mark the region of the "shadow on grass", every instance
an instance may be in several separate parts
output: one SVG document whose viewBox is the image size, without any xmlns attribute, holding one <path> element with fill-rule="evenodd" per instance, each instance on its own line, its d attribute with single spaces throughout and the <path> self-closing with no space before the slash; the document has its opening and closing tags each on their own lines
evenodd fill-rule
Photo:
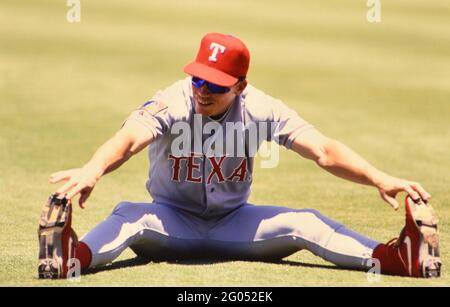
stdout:
<svg viewBox="0 0 450 307">
<path fill-rule="evenodd" d="M 259 263 L 276 264 L 286 266 L 290 266 L 307 268 L 320 269 L 327 269 L 331 271 L 339 271 L 348 270 L 355 271 L 355 269 L 352 269 L 340 267 L 330 264 L 329 265 L 308 263 L 285 260 L 267 261 L 235 260 L 206 259 L 192 260 L 149 260 L 144 258 L 136 257 L 135 258 L 124 260 L 118 261 L 106 266 L 95 268 L 88 269 L 87 271 L 83 272 L 83 275 L 90 275 L 108 271 L 118 270 L 121 269 L 148 265 L 152 263 L 164 263 L 180 265 L 207 265 L 231 262 L 234 261 L 261 262 Z"/>
</svg>

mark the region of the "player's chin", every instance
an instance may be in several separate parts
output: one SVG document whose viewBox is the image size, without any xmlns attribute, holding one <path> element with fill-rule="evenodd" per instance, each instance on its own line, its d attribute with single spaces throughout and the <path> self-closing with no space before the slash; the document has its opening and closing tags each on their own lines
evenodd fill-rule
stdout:
<svg viewBox="0 0 450 307">
<path fill-rule="evenodd" d="M 214 103 L 202 103 L 196 102 L 195 107 L 195 112 L 204 116 L 211 116 L 214 112 Z"/>
</svg>

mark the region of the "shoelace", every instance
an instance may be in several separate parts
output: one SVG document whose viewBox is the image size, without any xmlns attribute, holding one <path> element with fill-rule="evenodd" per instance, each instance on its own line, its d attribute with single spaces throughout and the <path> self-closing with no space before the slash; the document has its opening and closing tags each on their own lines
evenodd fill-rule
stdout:
<svg viewBox="0 0 450 307">
<path fill-rule="evenodd" d="M 385 244 L 388 247 L 399 248 L 401 246 L 402 240 L 401 240 L 404 236 L 404 234 L 405 228 L 403 228 L 399 236 L 399 237 L 394 238 L 389 241 Z"/>
<path fill-rule="evenodd" d="M 398 246 L 398 237 L 397 237 L 395 238 L 394 238 L 388 241 L 385 245 L 388 247 L 392 247 L 397 248 Z"/>
</svg>

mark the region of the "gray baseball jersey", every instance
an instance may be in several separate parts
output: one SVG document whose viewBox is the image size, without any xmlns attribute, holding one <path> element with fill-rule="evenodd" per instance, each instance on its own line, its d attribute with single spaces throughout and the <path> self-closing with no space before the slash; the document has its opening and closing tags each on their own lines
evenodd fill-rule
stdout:
<svg viewBox="0 0 450 307">
<path fill-rule="evenodd" d="M 146 126 L 154 138 L 149 150 L 151 166 L 147 187 L 154 200 L 152 204 L 142 203 L 122 202 L 116 206 L 111 215 L 82 238 L 92 252 L 91 266 L 103 265 L 116 259 L 128 246 L 139 256 L 157 260 L 202 258 L 207 257 L 224 259 L 267 260 L 280 259 L 302 249 L 307 249 L 316 255 L 341 266 L 363 269 L 370 268 L 370 260 L 373 250 L 379 243 L 354 232 L 324 216 L 316 210 L 306 209 L 299 210 L 277 206 L 257 206 L 247 203 L 252 179 L 254 154 L 263 141 L 275 141 L 289 149 L 295 138 L 312 126 L 281 102 L 248 85 L 243 93 L 220 119 L 205 118 L 195 113 L 190 78 L 186 78 L 158 93 L 148 102 L 133 112 L 127 120 L 135 120 Z M 242 139 L 233 137 L 235 132 L 251 130 L 252 125 L 257 132 L 257 139 L 254 143 L 250 133 Z M 226 126 L 231 123 L 243 123 L 230 133 Z M 232 145 L 218 150 L 222 138 L 224 143 L 230 140 Z M 188 134 L 178 134 L 184 127 Z M 207 142 L 212 138 L 220 142 Z"/>
<path fill-rule="evenodd" d="M 127 120 L 135 120 L 147 126 L 154 139 L 149 149 L 149 157 L 151 164 L 147 188 L 155 202 L 181 208 L 203 218 L 211 218 L 223 216 L 246 202 L 249 196 L 252 178 L 254 155 L 263 141 L 274 141 L 289 149 L 294 139 L 304 131 L 313 127 L 299 116 L 296 112 L 277 100 L 250 85 L 245 90 L 235 101 L 231 107 L 221 119 L 217 120 L 195 114 L 194 103 L 190 76 L 159 92 L 149 101 L 131 114 Z M 173 152 L 173 145 L 180 136 L 181 122 L 191 131 L 186 142 L 192 148 L 183 155 Z M 222 139 L 224 143 L 222 153 L 213 152 L 209 156 L 205 149 L 205 142 L 214 137 Z M 239 127 L 247 130 L 247 136 L 242 132 L 242 139 L 235 135 L 231 135 L 230 131 L 239 133 Z M 248 131 L 257 131 L 257 141 L 252 141 Z M 233 146 L 226 146 L 226 141 L 232 139 Z M 236 130 L 229 129 L 233 123 Z M 221 130 L 221 136 L 216 130 Z"/>
</svg>

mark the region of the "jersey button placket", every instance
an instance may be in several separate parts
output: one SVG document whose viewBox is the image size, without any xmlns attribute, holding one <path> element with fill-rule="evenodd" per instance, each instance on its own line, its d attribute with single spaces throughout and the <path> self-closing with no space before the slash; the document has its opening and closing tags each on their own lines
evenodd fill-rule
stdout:
<svg viewBox="0 0 450 307">
<path fill-rule="evenodd" d="M 204 170 L 204 175 L 203 179 L 204 191 L 206 195 L 206 204 L 205 213 L 208 214 L 212 211 L 211 210 L 209 203 L 209 199 L 208 195 L 211 191 L 210 189 L 210 185 L 208 185 L 207 181 L 209 174 L 211 171 L 211 166 L 208 164 L 206 156 L 203 156 Z"/>
</svg>

